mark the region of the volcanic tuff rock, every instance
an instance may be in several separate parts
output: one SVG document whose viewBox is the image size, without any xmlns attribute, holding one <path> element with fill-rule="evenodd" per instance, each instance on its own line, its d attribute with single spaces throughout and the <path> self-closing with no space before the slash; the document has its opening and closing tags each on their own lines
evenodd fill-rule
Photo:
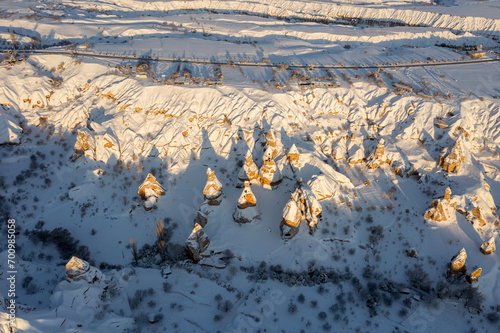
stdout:
<svg viewBox="0 0 500 333">
<path fill-rule="evenodd" d="M 242 223 L 248 223 L 256 219 L 260 218 L 260 212 L 256 205 L 257 201 L 250 187 L 250 184 L 247 180 L 244 185 L 245 186 L 239 198 L 237 206 L 233 214 L 233 218 L 235 222 Z"/>
<path fill-rule="evenodd" d="M 67 278 L 73 281 L 77 281 L 84 280 L 89 283 L 93 283 L 97 281 L 105 279 L 104 275 L 101 271 L 94 267 L 89 265 L 90 264 L 86 261 L 73 256 L 66 265 L 66 272 Z"/>
<path fill-rule="evenodd" d="M 482 270 L 483 269 L 479 268 L 475 270 L 472 273 L 468 274 L 467 273 L 466 280 L 470 283 L 477 282 L 480 276 L 481 276 Z"/>
<path fill-rule="evenodd" d="M 377 145 L 376 150 L 369 156 L 367 160 L 367 164 L 368 168 L 373 169 L 377 168 L 381 165 L 385 163 L 390 163 L 389 159 L 385 153 L 385 149 L 384 145 L 385 141 L 382 137 Z"/>
<path fill-rule="evenodd" d="M 494 253 L 496 249 L 494 236 L 493 238 L 492 236 L 489 240 L 481 245 L 480 250 L 482 253 L 486 255 Z"/>
<path fill-rule="evenodd" d="M 311 233 L 315 231 L 317 227 L 318 218 L 321 216 L 322 210 L 321 204 L 318 201 L 311 190 L 307 188 L 303 188 L 297 189 L 291 194 L 291 198 L 283 210 L 282 221 L 280 226 L 281 236 L 285 239 L 293 238 L 298 233 L 300 223 L 304 218 L 307 222 Z"/>
<path fill-rule="evenodd" d="M 243 182 L 248 181 L 252 181 L 257 180 L 258 182 L 259 176 L 259 170 L 257 166 L 253 161 L 251 151 L 248 151 L 245 156 L 245 162 L 238 174 L 238 179 Z"/>
<path fill-rule="evenodd" d="M 435 200 L 429 205 L 433 208 L 426 211 L 424 217 L 439 222 L 448 220 L 453 212 L 453 207 L 457 204 L 451 200 L 451 188 L 447 187 L 444 194 L 444 198 Z"/>
<path fill-rule="evenodd" d="M 209 205 L 214 206 L 219 205 L 223 198 L 222 185 L 215 175 L 214 171 L 211 170 L 211 168 L 207 168 L 207 182 L 203 191 L 203 194 L 205 199 Z"/>
<path fill-rule="evenodd" d="M 271 130 L 267 133 L 266 138 L 266 148 L 267 146 L 266 152 L 270 152 L 272 156 L 273 159 L 277 156 L 279 152 L 278 141 L 273 130 Z"/>
<path fill-rule="evenodd" d="M 456 274 L 461 272 L 465 272 L 466 268 L 465 267 L 465 263 L 467 258 L 467 254 L 464 248 L 462 248 L 459 253 L 452 258 L 450 262 L 450 273 L 452 274 Z"/>
<path fill-rule="evenodd" d="M 192 231 L 185 244 L 188 253 L 191 258 L 197 263 L 201 258 L 202 253 L 207 250 L 210 243 L 210 241 L 208 237 L 205 233 L 202 226 L 196 223 Z"/>
<path fill-rule="evenodd" d="M 156 202 L 156 200 L 160 195 L 164 195 L 166 190 L 158 183 L 156 179 L 152 174 L 148 174 L 144 182 L 139 186 L 138 194 L 144 201 L 144 207 L 146 211 L 150 210 Z"/>
<path fill-rule="evenodd" d="M 300 154 L 295 144 L 293 144 L 288 153 L 287 156 L 291 165 L 295 167 L 299 168 L 301 167 L 300 160 Z"/>
<path fill-rule="evenodd" d="M 278 185 L 282 182 L 282 177 L 281 173 L 276 164 L 272 155 L 268 153 L 264 157 L 264 163 L 259 172 L 260 181 L 263 186 L 268 189 L 272 189 L 274 187 Z"/>
<path fill-rule="evenodd" d="M 446 147 L 442 152 L 439 158 L 438 165 L 442 167 L 444 171 L 451 172 L 458 172 L 462 163 L 464 162 L 465 158 L 465 154 L 463 145 L 463 141 L 462 137 L 459 137 L 452 148 L 450 153 Z"/>
</svg>

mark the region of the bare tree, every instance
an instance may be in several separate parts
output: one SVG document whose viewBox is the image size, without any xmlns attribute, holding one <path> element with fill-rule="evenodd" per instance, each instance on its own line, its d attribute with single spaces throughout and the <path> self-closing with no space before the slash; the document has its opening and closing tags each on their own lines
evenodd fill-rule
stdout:
<svg viewBox="0 0 500 333">
<path fill-rule="evenodd" d="M 157 242 L 158 250 L 162 260 L 165 261 L 166 253 L 166 245 L 165 234 L 164 223 L 161 219 L 157 219 L 157 223 L 155 232 L 157 237 Z"/>
<path fill-rule="evenodd" d="M 137 265 L 139 257 L 137 247 L 137 242 L 135 238 L 131 238 L 130 241 L 130 245 L 132 253 L 134 260 Z"/>
</svg>

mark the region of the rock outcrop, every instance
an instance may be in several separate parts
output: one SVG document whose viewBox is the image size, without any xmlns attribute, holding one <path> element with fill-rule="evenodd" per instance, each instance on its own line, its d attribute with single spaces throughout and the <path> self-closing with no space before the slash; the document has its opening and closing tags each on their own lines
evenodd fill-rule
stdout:
<svg viewBox="0 0 500 333">
<path fill-rule="evenodd" d="M 377 145 L 376 150 L 368 157 L 367 162 L 367 167 L 371 169 L 374 169 L 379 167 L 383 164 L 391 162 L 385 153 L 385 141 L 382 137 Z"/>
<path fill-rule="evenodd" d="M 283 217 L 280 227 L 281 233 L 281 237 L 284 239 L 290 239 L 294 237 L 298 232 L 300 223 L 303 217 L 299 205 L 300 203 L 296 202 L 293 197 L 286 205 L 283 210 L 282 218 Z"/>
<path fill-rule="evenodd" d="M 203 191 L 204 197 L 208 204 L 212 206 L 218 206 L 221 202 L 223 198 L 222 185 L 215 175 L 214 171 L 209 168 L 207 170 L 207 182 Z"/>
<path fill-rule="evenodd" d="M 266 136 L 266 152 L 267 152 L 271 153 L 273 160 L 278 154 L 278 141 L 273 130 L 269 130 L 269 131 Z"/>
<path fill-rule="evenodd" d="M 466 280 L 470 283 L 477 282 L 480 276 L 481 276 L 482 270 L 481 268 L 478 268 L 471 273 L 466 275 Z"/>
<path fill-rule="evenodd" d="M 250 181 L 250 182 L 254 181 L 258 181 L 259 177 L 259 170 L 257 166 L 254 162 L 252 158 L 252 154 L 249 150 L 245 156 L 245 162 L 243 166 L 240 170 L 238 174 L 238 178 L 241 182 Z"/>
<path fill-rule="evenodd" d="M 79 258 L 73 256 L 66 265 L 66 275 L 69 280 L 74 281 L 86 280 L 89 283 L 93 283 L 97 281 L 103 280 L 106 278 L 101 271 L 96 268 L 92 266 L 86 261 Z"/>
<path fill-rule="evenodd" d="M 494 253 L 496 249 L 494 236 L 493 238 L 492 236 L 489 240 L 481 245 L 480 250 L 482 253 L 486 255 Z"/>
<path fill-rule="evenodd" d="M 139 187 L 138 194 L 144 201 L 144 207 L 146 211 L 150 210 L 155 205 L 156 201 L 159 196 L 164 195 L 166 190 L 160 185 L 156 179 L 152 174 L 148 174 L 145 180 Z"/>
<path fill-rule="evenodd" d="M 202 226 L 196 223 L 192 232 L 185 243 L 188 254 L 192 259 L 196 262 L 200 261 L 202 253 L 206 251 L 210 243 L 210 241 L 208 237 L 205 233 Z"/>
<path fill-rule="evenodd" d="M 265 188 L 272 189 L 277 186 L 282 182 L 282 176 L 280 171 L 276 165 L 274 159 L 270 153 L 266 153 L 264 157 L 264 163 L 259 172 L 259 178 L 261 183 Z"/>
<path fill-rule="evenodd" d="M 300 154 L 295 144 L 293 144 L 289 151 L 287 155 L 289 161 L 291 165 L 297 168 L 299 168 L 301 167 L 300 158 Z"/>
<path fill-rule="evenodd" d="M 451 216 L 454 211 L 453 207 L 457 204 L 451 200 L 451 188 L 447 187 L 444 194 L 444 198 L 435 200 L 429 205 L 433 208 L 426 211 L 424 217 L 439 222 L 448 220 Z"/>
<path fill-rule="evenodd" d="M 458 172 L 462 163 L 464 162 L 465 158 L 464 148 L 463 145 L 463 141 L 461 137 L 459 137 L 452 148 L 450 153 L 448 148 L 445 148 L 442 152 L 439 158 L 438 164 L 444 171 L 451 172 Z"/>
<path fill-rule="evenodd" d="M 304 210 L 305 208 L 304 215 L 306 220 L 310 228 L 311 232 L 313 232 L 317 229 L 318 219 L 322 213 L 322 206 L 312 193 L 307 193 L 303 196 L 305 196 L 305 205 Z"/>
<path fill-rule="evenodd" d="M 248 181 L 244 183 L 244 188 L 239 198 L 237 207 L 233 214 L 233 218 L 235 222 L 242 223 L 248 223 L 260 217 L 260 213 L 257 207 L 257 200 L 250 187 L 250 183 Z"/>
<path fill-rule="evenodd" d="M 322 208 L 319 202 L 311 191 L 307 189 L 296 189 L 291 195 L 291 199 L 287 204 L 283 210 L 282 221 L 280 227 L 282 239 L 292 239 L 297 233 L 299 229 L 300 222 L 304 219 L 307 221 L 311 235 L 317 228 L 318 218 L 321 216 Z"/>
<path fill-rule="evenodd" d="M 470 211 L 467 212 L 466 216 L 469 222 L 473 223 L 471 224 L 476 224 L 481 227 L 486 225 L 486 222 L 483 217 L 480 207 L 476 207 Z"/>
<path fill-rule="evenodd" d="M 77 138 L 74 149 L 75 151 L 71 158 L 73 161 L 84 155 L 94 160 L 96 159 L 96 146 L 94 138 L 87 132 L 78 130 L 77 133 Z"/>
<path fill-rule="evenodd" d="M 467 257 L 467 254 L 464 248 L 462 248 L 459 253 L 452 258 L 450 262 L 449 273 L 452 274 L 464 273 L 466 271 L 466 267 L 465 265 Z"/>
<path fill-rule="evenodd" d="M 195 225 L 198 224 L 204 227 L 207 225 L 208 219 L 209 214 L 212 212 L 212 206 L 210 206 L 205 202 L 200 206 L 195 217 L 194 222 Z"/>
</svg>

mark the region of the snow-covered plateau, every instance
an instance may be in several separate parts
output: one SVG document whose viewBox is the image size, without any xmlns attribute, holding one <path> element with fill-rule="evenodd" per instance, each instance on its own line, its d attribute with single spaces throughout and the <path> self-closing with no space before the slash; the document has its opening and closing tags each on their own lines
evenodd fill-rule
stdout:
<svg viewBox="0 0 500 333">
<path fill-rule="evenodd" d="M 58 333 L 169 332 L 500 332 L 500 260 L 495 246 L 500 242 L 500 67 L 500 0 L 315 0 L 191 1 L 87 0 L 6 0 L 0 2 L 0 312 L 0 332 Z"/>
</svg>

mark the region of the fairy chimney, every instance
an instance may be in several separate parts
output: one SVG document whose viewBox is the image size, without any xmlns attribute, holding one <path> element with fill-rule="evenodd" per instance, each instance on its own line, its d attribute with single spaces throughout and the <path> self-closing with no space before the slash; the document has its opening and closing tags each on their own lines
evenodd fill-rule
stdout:
<svg viewBox="0 0 500 333">
<path fill-rule="evenodd" d="M 464 248 L 462 248 L 459 253 L 452 258 L 450 262 L 450 268 L 449 273 L 454 274 L 461 273 L 466 271 L 465 262 L 466 264 L 467 254 Z"/>
<path fill-rule="evenodd" d="M 300 207 L 300 202 L 295 201 L 293 194 L 290 200 L 286 205 L 283 210 L 282 219 L 281 226 L 280 224 L 281 235 L 283 239 L 290 239 L 294 237 L 298 232 L 300 223 L 303 217 Z"/>
<path fill-rule="evenodd" d="M 203 191 L 204 197 L 206 201 L 207 199 L 208 204 L 212 206 L 219 205 L 223 198 L 222 185 L 215 175 L 214 171 L 212 171 L 210 167 L 207 170 L 207 182 Z"/>
<path fill-rule="evenodd" d="M 191 233 L 186 242 L 186 248 L 189 256 L 196 262 L 200 261 L 202 257 L 201 256 L 204 251 L 206 251 L 210 243 L 208 236 L 204 233 L 203 227 L 198 224 L 195 224 L 194 228 Z"/>
<path fill-rule="evenodd" d="M 448 200 L 448 202 L 451 198 L 451 192 L 452 194 L 450 187 L 448 187 L 445 189 L 444 196 L 444 200 Z"/>
<path fill-rule="evenodd" d="M 69 280 L 74 281 L 86 280 L 89 283 L 93 283 L 100 280 L 103 280 L 105 277 L 101 271 L 96 268 L 92 266 L 86 261 L 79 258 L 73 256 L 66 265 L 66 275 Z"/>
<path fill-rule="evenodd" d="M 489 240 L 481 245 L 480 250 L 482 253 L 486 255 L 494 253 L 496 249 L 495 245 L 495 241 L 494 237 L 491 237 Z"/>
<path fill-rule="evenodd" d="M 280 171 L 277 167 L 273 158 L 271 154 L 266 154 L 264 158 L 264 163 L 259 172 L 259 176 L 261 184 L 266 188 L 271 189 L 275 187 L 280 184 L 282 180 L 282 176 Z"/>
<path fill-rule="evenodd" d="M 458 172 L 462 163 L 464 162 L 465 158 L 464 150 L 463 145 L 463 141 L 461 137 L 459 137 L 452 148 L 450 153 L 448 155 L 448 148 L 445 148 L 439 157 L 438 166 L 442 167 L 443 170 L 449 172 Z"/>
<path fill-rule="evenodd" d="M 153 196 L 157 197 L 161 195 L 164 195 L 166 190 L 158 183 L 156 179 L 153 175 L 149 173 L 143 183 L 139 186 L 138 195 L 144 200 L 145 200 L 151 196 Z"/>
<path fill-rule="evenodd" d="M 377 145 L 376 150 L 368 157 L 367 162 L 367 166 L 372 169 L 379 168 L 382 164 L 386 163 L 390 163 L 390 161 L 385 154 L 385 147 L 384 145 L 385 141 L 382 137 Z"/>
<path fill-rule="evenodd" d="M 477 282 L 480 276 L 481 276 L 482 270 L 483 269 L 479 268 L 475 270 L 472 273 L 468 274 L 467 274 L 466 278 L 467 282 L 471 283 L 476 282 Z"/>
<path fill-rule="evenodd" d="M 292 165 L 297 166 L 299 163 L 300 155 L 298 150 L 295 144 L 293 144 L 288 153 L 287 156 L 289 160 Z"/>
<path fill-rule="evenodd" d="M 259 176 L 259 170 L 257 166 L 254 162 L 252 158 L 252 154 L 249 150 L 245 156 L 245 162 L 243 166 L 240 170 L 238 175 L 238 179 L 243 182 L 248 181 L 258 180 Z"/>
<path fill-rule="evenodd" d="M 243 209 L 244 209 L 248 207 L 252 207 L 256 206 L 256 198 L 252 191 L 250 187 L 250 184 L 247 180 L 244 184 L 244 188 L 239 198 L 238 203 L 238 208 Z"/>
<path fill-rule="evenodd" d="M 158 183 L 156 179 L 152 174 L 148 174 L 145 180 L 139 187 L 138 194 L 144 201 L 144 207 L 146 211 L 152 209 L 157 199 L 160 195 L 164 195 L 166 190 Z"/>
<path fill-rule="evenodd" d="M 256 206 L 257 201 L 250 187 L 250 183 L 248 181 L 244 183 L 244 188 L 239 198 L 237 206 L 233 214 L 233 218 L 235 222 L 242 223 L 248 223 L 260 217 L 260 212 Z"/>
<path fill-rule="evenodd" d="M 322 209 L 321 205 L 318 200 L 317 200 L 313 194 L 308 194 L 310 195 L 306 195 L 306 208 L 304 213 L 303 211 L 306 221 L 307 219 L 308 224 L 311 229 L 311 233 L 313 233 L 316 228 L 317 228 L 318 220 L 322 213 Z"/>
<path fill-rule="evenodd" d="M 272 158 L 275 158 L 276 157 L 278 153 L 278 149 L 277 142 L 278 142 L 276 138 L 273 130 L 269 130 L 269 131 L 266 136 L 266 143 L 267 149 L 265 150 L 271 152 L 272 156 Z"/>
</svg>

